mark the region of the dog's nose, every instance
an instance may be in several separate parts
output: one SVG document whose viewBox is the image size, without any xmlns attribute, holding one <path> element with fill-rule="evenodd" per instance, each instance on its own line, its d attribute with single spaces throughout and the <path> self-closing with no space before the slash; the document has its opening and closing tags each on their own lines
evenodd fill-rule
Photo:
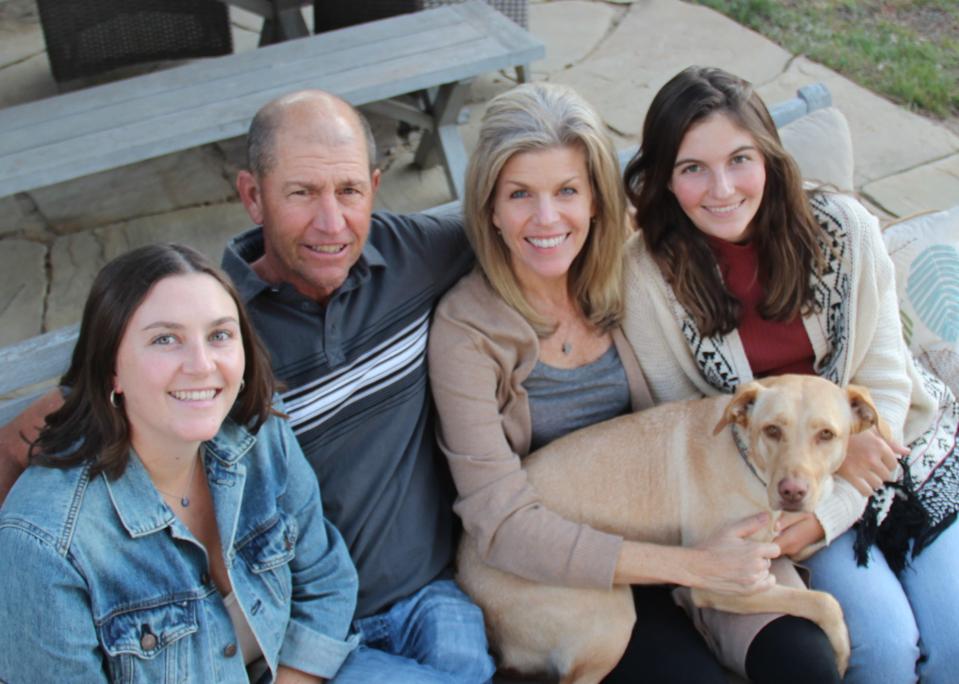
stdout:
<svg viewBox="0 0 959 684">
<path fill-rule="evenodd" d="M 779 482 L 778 489 L 779 494 L 784 504 L 787 508 L 801 504 L 808 492 L 808 484 L 804 479 L 790 477 L 786 477 Z"/>
</svg>

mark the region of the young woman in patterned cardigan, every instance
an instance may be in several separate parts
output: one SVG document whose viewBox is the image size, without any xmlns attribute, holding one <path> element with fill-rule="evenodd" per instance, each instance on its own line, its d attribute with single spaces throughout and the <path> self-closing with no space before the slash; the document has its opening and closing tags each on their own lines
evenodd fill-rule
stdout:
<svg viewBox="0 0 959 684">
<path fill-rule="evenodd" d="M 854 198 L 803 186 L 797 166 L 782 146 L 769 112 L 748 83 L 719 69 L 689 67 L 666 84 L 656 96 L 645 118 L 642 147 L 626 169 L 627 191 L 641 231 L 628 244 L 624 332 L 636 351 L 656 403 L 728 392 L 756 377 L 785 373 L 815 373 L 841 384 L 866 385 L 898 442 L 887 444 L 874 431 L 852 437 L 835 495 L 813 513 L 791 514 L 778 541 L 787 555 L 818 541 L 829 545 L 807 560 L 812 587 L 833 593 L 842 603 L 852 642 L 852 658 L 845 682 L 959 682 L 959 527 L 952 525 L 959 507 L 959 471 L 955 452 L 959 405 L 944 384 L 915 365 L 901 334 L 892 263 L 884 248 L 876 219 Z"/>
</svg>

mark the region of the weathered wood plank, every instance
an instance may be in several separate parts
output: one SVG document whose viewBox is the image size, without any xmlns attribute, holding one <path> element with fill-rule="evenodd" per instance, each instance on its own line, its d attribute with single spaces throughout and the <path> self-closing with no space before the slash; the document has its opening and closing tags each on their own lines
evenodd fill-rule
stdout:
<svg viewBox="0 0 959 684">
<path fill-rule="evenodd" d="M 358 43 L 372 45 L 399 36 L 417 34 L 417 25 L 421 22 L 424 32 L 434 30 L 441 35 L 451 25 L 461 22 L 459 16 L 447 7 L 416 15 L 418 22 L 410 15 L 403 15 L 356 27 L 350 27 L 309 38 L 265 47 L 241 53 L 206 59 L 178 67 L 59 95 L 39 101 L 0 110 L 0 128 L 9 132 L 18 121 L 30 126 L 30 121 L 22 122 L 22 116 L 16 113 L 19 108 L 30 108 L 37 104 L 34 122 L 40 123 L 65 115 L 98 109 L 167 90 L 176 90 L 184 86 L 199 82 L 212 81 L 238 73 L 250 73 L 268 64 L 283 64 L 296 55 L 312 56 L 333 55 Z"/>
<path fill-rule="evenodd" d="M 102 131 L 107 128 L 119 129 L 170 114 L 180 115 L 186 123 L 197 117 L 204 121 L 209 119 L 210 108 L 227 98 L 264 92 L 266 83 L 271 91 L 301 81 L 315 82 L 319 88 L 328 80 L 347 71 L 375 77 L 376 69 L 409 68 L 410 64 L 429 64 L 432 58 L 451 59 L 449 48 L 461 48 L 452 58 L 452 63 L 437 63 L 429 70 L 430 80 L 445 81 L 444 67 L 473 65 L 494 53 L 493 41 L 479 33 L 476 27 L 460 25 L 448 28 L 442 41 L 434 40 L 428 45 L 413 45 L 407 37 L 395 37 L 372 46 L 362 43 L 334 52 L 324 50 L 317 52 L 299 51 L 281 60 L 261 59 L 246 68 L 233 67 L 229 73 L 218 74 L 216 78 L 197 78 L 181 81 L 183 75 L 173 70 L 164 73 L 176 78 L 176 82 L 163 82 L 152 92 L 93 107 L 88 104 L 96 101 L 94 92 L 79 102 L 77 108 L 55 117 L 42 117 L 46 109 L 42 101 L 0 110 L 0 114 L 15 114 L 7 127 L 7 117 L 0 116 L 0 126 L 10 134 L 0 140 L 0 155 L 33 148 L 37 141 L 48 143 L 66 142 L 90 132 Z M 351 84 L 340 84 L 342 96 L 351 94 Z M 405 86 L 401 79 L 392 86 L 397 90 Z M 125 82 L 111 84 L 121 90 Z M 269 47 L 252 53 L 267 52 Z M 217 59 L 230 60 L 233 55 Z"/>
<path fill-rule="evenodd" d="M 425 53 L 467 40 L 481 41 L 464 50 L 458 61 L 469 64 L 491 51 L 512 58 L 512 52 L 536 48 L 542 54 L 543 48 L 537 41 L 487 6 L 480 4 L 488 20 L 491 13 L 494 23 L 468 14 L 469 5 L 446 7 L 410 15 L 404 15 L 238 54 L 204 60 L 196 63 L 61 95 L 48 99 L 0 110 L 0 127 L 9 132 L 21 127 L 33 127 L 64 116 L 73 119 L 84 112 L 98 113 L 115 105 L 126 107 L 142 98 L 149 99 L 140 106 L 143 111 L 156 110 L 156 96 L 169 99 L 176 93 L 179 100 L 172 102 L 173 107 L 190 108 L 211 98 L 202 96 L 206 85 L 225 79 L 238 78 L 248 82 L 248 86 L 256 85 L 256 77 L 265 73 L 289 70 L 310 60 L 317 74 L 334 73 L 345 66 L 374 65 L 413 53 Z M 489 32 L 493 26 L 497 33 L 520 31 L 520 35 L 507 45 Z M 24 119 L 24 111 L 31 111 L 34 116 Z M 191 89 L 200 96 L 191 100 Z"/>
<path fill-rule="evenodd" d="M 0 349 L 0 395 L 5 395 L 13 392 L 59 376 L 67 369 L 79 328 L 79 325 L 73 325 L 34 337 L 14 345 Z"/>
<path fill-rule="evenodd" d="M 0 111 L 0 127 L 6 134 L 0 141 L 0 196 L 49 184 L 243 134 L 256 110 L 271 98 L 298 88 L 316 87 L 335 92 L 354 104 L 365 104 L 537 59 L 544 53 L 543 45 L 483 3 L 467 3 L 393 18 L 150 74 Z"/>
</svg>

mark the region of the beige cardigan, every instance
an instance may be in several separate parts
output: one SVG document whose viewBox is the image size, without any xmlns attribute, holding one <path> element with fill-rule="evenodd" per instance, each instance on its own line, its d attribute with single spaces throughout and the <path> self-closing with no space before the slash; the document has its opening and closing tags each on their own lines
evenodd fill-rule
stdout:
<svg viewBox="0 0 959 684">
<path fill-rule="evenodd" d="M 527 394 L 522 384 L 536 364 L 539 354 L 539 340 L 529 323 L 494 292 L 480 271 L 474 270 L 449 291 L 440 302 L 435 313 L 429 340 L 429 369 L 433 394 L 439 417 L 438 441 L 447 458 L 459 494 L 454 509 L 478 544 L 481 557 L 488 564 L 535 581 L 572 586 L 611 588 L 623 538 L 568 520 L 544 507 L 521 466 L 521 459 L 530 452 L 531 424 Z M 649 407 L 648 391 L 633 352 L 618 328 L 612 336 L 627 375 L 633 410 Z"/>
</svg>

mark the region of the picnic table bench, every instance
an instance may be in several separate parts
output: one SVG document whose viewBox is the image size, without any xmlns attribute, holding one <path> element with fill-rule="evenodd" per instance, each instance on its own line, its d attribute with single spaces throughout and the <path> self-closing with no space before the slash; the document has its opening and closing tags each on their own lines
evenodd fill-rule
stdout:
<svg viewBox="0 0 959 684">
<path fill-rule="evenodd" d="M 67 368 L 78 331 L 78 325 L 71 325 L 0 349 L 0 427 L 9 422 L 52 385 Z M 773 106 L 770 110 L 776 123 L 780 127 L 792 122 L 809 112 L 831 105 L 831 95 L 825 85 L 817 83 L 799 89 L 797 97 Z M 427 210 L 427 213 L 439 213 L 458 212 L 460 208 L 459 202 L 455 201 Z M 635 151 L 635 147 L 620 151 L 620 161 L 623 166 Z"/>
<path fill-rule="evenodd" d="M 257 110 L 270 99 L 297 89 L 320 88 L 338 95 L 354 105 L 368 105 L 376 111 L 428 130 L 416 151 L 415 162 L 423 166 L 435 161 L 442 163 L 454 197 L 460 197 L 467 158 L 456 124 L 472 78 L 485 73 L 524 65 L 545 55 L 544 44 L 488 5 L 475 1 L 397 16 L 126 79 L 0 110 L 0 197 L 37 188 L 244 134 Z M 421 94 L 414 102 L 393 99 L 411 93 Z"/>
</svg>

